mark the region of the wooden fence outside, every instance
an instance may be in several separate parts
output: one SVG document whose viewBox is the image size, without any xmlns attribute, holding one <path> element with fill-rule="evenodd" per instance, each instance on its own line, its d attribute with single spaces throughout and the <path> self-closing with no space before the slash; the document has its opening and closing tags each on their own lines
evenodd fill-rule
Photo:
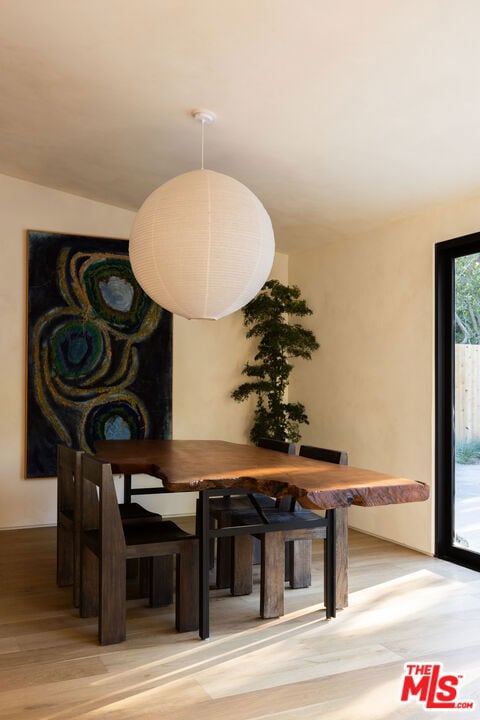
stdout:
<svg viewBox="0 0 480 720">
<path fill-rule="evenodd" d="M 467 441 L 480 438 L 480 345 L 456 344 L 455 349 L 455 435 L 457 441 Z"/>
</svg>

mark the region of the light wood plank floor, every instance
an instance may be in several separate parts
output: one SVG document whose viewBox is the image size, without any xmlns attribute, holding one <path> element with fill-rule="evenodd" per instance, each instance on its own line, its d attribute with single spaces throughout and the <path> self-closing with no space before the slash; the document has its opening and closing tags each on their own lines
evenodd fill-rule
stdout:
<svg viewBox="0 0 480 720">
<path fill-rule="evenodd" d="M 197 633 L 177 634 L 173 628 L 173 608 L 151 610 L 141 601 L 128 601 L 127 642 L 101 648 L 96 641 L 96 621 L 80 618 L 71 604 L 71 590 L 55 586 L 55 528 L 0 532 L 0 718 L 34 720 L 111 718 L 125 720 L 132 718 L 172 720 L 332 720 L 435 719 L 480 718 L 480 576 L 476 573 L 355 532 L 351 532 L 350 573 L 350 605 L 333 620 L 325 621 L 321 591 L 321 541 L 315 547 L 314 586 L 307 590 L 286 590 L 286 615 L 276 621 L 259 620 L 258 584 L 249 598 L 230 598 L 224 591 L 211 594 L 211 640 L 200 642 Z M 427 711 L 415 701 L 399 704 L 404 662 L 442 662 L 446 672 L 464 675 L 458 699 L 476 701 L 475 711 Z"/>
</svg>

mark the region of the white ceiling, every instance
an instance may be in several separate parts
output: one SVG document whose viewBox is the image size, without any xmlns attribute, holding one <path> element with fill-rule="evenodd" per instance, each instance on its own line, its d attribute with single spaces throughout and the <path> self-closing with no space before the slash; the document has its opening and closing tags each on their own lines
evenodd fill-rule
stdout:
<svg viewBox="0 0 480 720">
<path fill-rule="evenodd" d="M 200 166 L 200 126 L 188 116 L 193 107 L 208 107 L 218 114 L 218 123 L 206 130 L 206 166 L 241 180 L 259 196 L 272 218 L 278 249 L 289 252 L 329 240 L 435 202 L 480 191 L 480 0 L 0 0 L 0 172 L 125 208 L 137 209 L 152 189 L 173 176 Z"/>
</svg>

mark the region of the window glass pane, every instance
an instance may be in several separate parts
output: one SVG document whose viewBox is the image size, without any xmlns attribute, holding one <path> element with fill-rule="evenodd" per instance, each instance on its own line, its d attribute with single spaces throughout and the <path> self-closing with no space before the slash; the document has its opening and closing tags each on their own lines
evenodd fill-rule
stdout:
<svg viewBox="0 0 480 720">
<path fill-rule="evenodd" d="M 464 548 L 475 553 L 480 553 L 480 254 L 476 253 L 455 258 L 455 306 L 454 310 L 455 326 L 454 330 L 455 348 L 455 393 L 454 398 L 455 420 L 455 461 L 454 484 L 454 531 L 453 546 Z"/>
</svg>

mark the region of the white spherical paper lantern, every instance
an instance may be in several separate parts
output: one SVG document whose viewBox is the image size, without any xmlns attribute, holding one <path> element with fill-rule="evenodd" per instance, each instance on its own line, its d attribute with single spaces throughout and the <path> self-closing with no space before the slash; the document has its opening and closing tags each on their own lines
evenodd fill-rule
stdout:
<svg viewBox="0 0 480 720">
<path fill-rule="evenodd" d="M 200 169 L 173 178 L 155 190 L 145 201 L 136 216 L 130 238 L 129 253 L 134 275 L 146 294 L 163 307 L 186 318 L 218 319 L 232 313 L 245 305 L 255 296 L 269 276 L 274 256 L 274 237 L 270 219 L 260 200 L 244 185 L 231 177 L 210 170 Z"/>
</svg>

